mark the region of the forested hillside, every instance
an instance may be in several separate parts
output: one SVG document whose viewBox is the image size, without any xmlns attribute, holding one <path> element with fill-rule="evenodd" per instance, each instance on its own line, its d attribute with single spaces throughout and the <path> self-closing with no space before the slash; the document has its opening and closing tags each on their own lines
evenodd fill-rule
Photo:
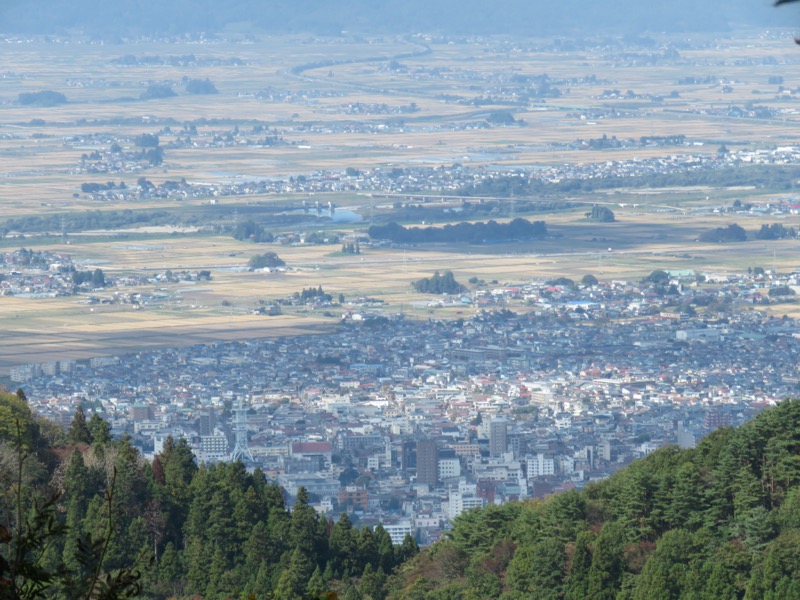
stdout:
<svg viewBox="0 0 800 600">
<path fill-rule="evenodd" d="M 408 536 L 402 545 L 393 546 L 388 533 L 381 526 L 356 529 L 344 514 L 335 524 L 309 506 L 309 497 L 302 488 L 289 511 L 280 488 L 268 482 L 261 472 L 248 473 L 240 462 L 197 467 L 186 441 L 170 442 L 152 463 L 144 460 L 126 438 L 111 440 L 107 423 L 95 416 L 88 420 L 79 411 L 65 440 L 57 428 L 34 418 L 22 397 L 0 393 L 0 495 L 0 598 L 207 598 L 315 598 L 333 590 L 342 598 L 384 598 L 387 578 L 396 567 L 419 552 L 416 543 Z"/>
<path fill-rule="evenodd" d="M 651 600 L 800 599 L 800 402 L 793 399 L 767 411 L 738 430 L 728 428 L 716 431 L 691 451 L 666 447 L 583 491 L 560 494 L 546 500 L 491 506 L 465 513 L 456 520 L 449 540 L 435 544 L 400 569 L 392 599 L 481 599 L 485 598 L 555 600 Z"/>
<path fill-rule="evenodd" d="M 776 599 L 800 598 L 800 401 L 786 401 L 738 429 L 719 429 L 690 451 L 666 447 L 597 484 L 546 499 L 477 509 L 458 516 L 449 537 L 421 553 L 409 536 L 401 546 L 393 546 L 384 528 L 354 527 L 347 515 L 333 522 L 314 512 L 303 489 L 289 511 L 280 489 L 269 483 L 261 472 L 247 473 L 241 463 L 197 467 L 185 441 L 171 442 L 151 463 L 142 459 L 126 438 L 111 440 L 107 423 L 95 415 L 87 420 L 79 410 L 68 433 L 33 416 L 22 395 L 0 394 L 0 495 L 0 588 L 3 598 L 75 597 L 208 598 L 316 598 L 332 591 L 346 599 L 565 599 L 569 600 Z"/>
</svg>

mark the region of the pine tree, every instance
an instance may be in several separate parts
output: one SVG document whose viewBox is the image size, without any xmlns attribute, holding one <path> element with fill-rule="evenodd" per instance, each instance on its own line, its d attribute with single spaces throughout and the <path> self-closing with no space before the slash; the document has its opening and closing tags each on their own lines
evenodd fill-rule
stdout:
<svg viewBox="0 0 800 600">
<path fill-rule="evenodd" d="M 684 530 L 678 529 L 666 532 L 660 539 L 652 556 L 647 560 L 641 573 L 636 582 L 632 596 L 633 600 L 676 600 L 681 596 L 685 579 L 689 569 L 688 565 L 692 540 L 691 535 Z"/>
<path fill-rule="evenodd" d="M 302 598 L 306 590 L 309 579 L 312 574 L 312 564 L 304 550 L 299 547 L 295 547 L 290 558 L 289 564 L 279 577 L 275 592 L 276 597 L 287 600 L 294 600 L 298 598 Z"/>
<path fill-rule="evenodd" d="M 386 596 L 386 589 L 387 577 L 381 568 L 374 570 L 371 564 L 367 564 L 364 570 L 359 586 L 359 590 L 364 600 L 384 600 Z"/>
<path fill-rule="evenodd" d="M 172 542 L 168 542 L 160 556 L 157 566 L 157 574 L 158 590 L 165 595 L 170 596 L 177 596 L 182 590 L 185 578 L 185 574 L 181 563 L 180 556 Z"/>
<path fill-rule="evenodd" d="M 593 555 L 591 567 L 589 571 L 587 600 L 614 600 L 621 584 L 623 572 L 623 565 L 622 556 L 624 545 L 625 533 L 621 525 L 617 522 L 612 521 L 606 523 L 597 538 Z"/>
<path fill-rule="evenodd" d="M 77 408 L 68 432 L 68 441 L 72 444 L 91 444 L 92 441 L 91 434 L 88 427 L 83 409 L 80 405 Z"/>
<path fill-rule="evenodd" d="M 562 543 L 555 538 L 547 538 L 532 546 L 519 548 L 508 566 L 506 573 L 506 581 L 511 588 L 522 592 L 531 597 L 540 598 L 544 600 L 556 600 L 562 597 L 566 564 L 566 557 Z"/>
<path fill-rule="evenodd" d="M 419 553 L 419 547 L 415 539 L 411 535 L 410 533 L 407 533 L 404 538 L 396 554 L 396 557 L 398 564 L 404 563 L 414 557 Z"/>
<path fill-rule="evenodd" d="M 89 436 L 93 444 L 105 445 L 111 442 L 111 427 L 109 423 L 100 417 L 97 413 L 93 413 L 87 425 Z"/>
<path fill-rule="evenodd" d="M 569 571 L 565 584 L 564 600 L 582 600 L 588 597 L 589 583 L 589 574 L 592 562 L 591 545 L 594 536 L 589 532 L 580 532 L 577 537 L 571 565 Z"/>
<path fill-rule="evenodd" d="M 396 563 L 395 554 L 395 550 L 390 536 L 379 522 L 375 529 L 375 539 L 378 547 L 379 567 L 387 574 L 393 571 Z"/>
<path fill-rule="evenodd" d="M 330 562 L 335 575 L 340 578 L 347 578 L 357 574 L 355 573 L 358 560 L 358 546 L 355 534 L 351 523 L 346 513 L 342 513 L 340 517 L 333 527 L 329 540 L 329 550 Z"/>
<path fill-rule="evenodd" d="M 372 565 L 376 569 L 380 566 L 380 558 L 377 543 L 372 529 L 368 527 L 363 527 L 358 534 L 357 545 L 357 570 L 362 573 L 368 565 Z"/>
<path fill-rule="evenodd" d="M 308 505 L 309 499 L 307 490 L 302 486 L 298 491 L 297 498 L 291 512 L 291 523 L 290 546 L 305 553 L 311 563 L 315 565 L 320 563 L 324 556 L 320 551 L 325 532 L 321 530 L 316 511 Z"/>
<path fill-rule="evenodd" d="M 313 597 L 321 596 L 326 591 L 326 585 L 319 566 L 316 566 L 306 588 L 307 594 Z"/>
</svg>

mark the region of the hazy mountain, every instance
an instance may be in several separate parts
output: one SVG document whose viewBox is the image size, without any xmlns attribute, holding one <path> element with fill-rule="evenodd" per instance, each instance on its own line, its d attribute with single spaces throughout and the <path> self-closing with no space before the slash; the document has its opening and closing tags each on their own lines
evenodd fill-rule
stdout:
<svg viewBox="0 0 800 600">
<path fill-rule="evenodd" d="M 341 0 L 160 0 L 1 0 L 0 5 L 0 31 L 12 33 L 53 33 L 73 31 L 109 36 L 151 32 L 180 33 L 231 29 L 244 31 L 338 33 L 343 30 L 362 33 L 379 32 L 512 33 L 545 34 L 568 33 L 664 31 L 719 31 L 741 25 L 783 25 L 791 27 L 800 23 L 800 15 L 794 7 L 774 9 L 768 0 L 729 0 L 652 2 L 647 0 L 495 0 Z"/>
</svg>

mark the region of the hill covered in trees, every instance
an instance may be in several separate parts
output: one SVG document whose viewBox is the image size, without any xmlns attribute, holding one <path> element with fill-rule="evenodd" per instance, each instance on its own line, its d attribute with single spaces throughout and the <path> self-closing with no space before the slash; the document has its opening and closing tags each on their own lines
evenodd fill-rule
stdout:
<svg viewBox="0 0 800 600">
<path fill-rule="evenodd" d="M 552 600 L 790 599 L 800 595 L 800 400 L 788 400 L 738 429 L 719 429 L 691 450 L 664 447 L 602 482 L 548 498 L 475 509 L 458 516 L 448 537 L 420 553 L 411 537 L 396 547 L 381 526 L 357 528 L 345 514 L 334 523 L 315 512 L 302 488 L 290 509 L 282 492 L 259 471 L 248 473 L 241 463 L 197 466 L 186 441 L 169 441 L 152 462 L 144 460 L 125 438 L 111 439 L 109 425 L 95 414 L 89 420 L 79 410 L 68 433 L 32 415 L 22 394 L 1 393 L 0 398 L 0 538 L 0 582 L 10 598 L 77 597 L 130 598 L 317 598 L 332 590 L 339 598 L 373 600 L 539 599 Z"/>
<path fill-rule="evenodd" d="M 334 523 L 309 506 L 309 496 L 302 487 L 289 509 L 282 489 L 272 483 L 258 470 L 249 474 L 240 462 L 198 466 L 186 441 L 168 439 L 163 451 L 150 462 L 142 458 L 127 438 L 111 439 L 109 425 L 96 414 L 87 420 L 82 410 L 78 410 L 68 433 L 32 414 L 22 394 L 0 393 L 0 598 L 101 598 L 107 600 L 126 598 L 264 598 L 287 599 L 317 597 L 333 589 L 342 598 L 384 598 L 388 575 L 419 551 L 411 537 L 395 547 L 383 526 L 356 528 L 345 514 Z"/>
<path fill-rule="evenodd" d="M 599 483 L 589 484 L 584 490 L 559 494 L 542 501 L 530 501 L 476 509 L 458 516 L 448 539 L 435 544 L 400 568 L 390 598 L 395 600 L 477 598 L 569 600 L 788 599 L 800 597 L 800 400 L 787 400 L 740 428 L 717 430 L 692 450 L 665 447 Z"/>
</svg>

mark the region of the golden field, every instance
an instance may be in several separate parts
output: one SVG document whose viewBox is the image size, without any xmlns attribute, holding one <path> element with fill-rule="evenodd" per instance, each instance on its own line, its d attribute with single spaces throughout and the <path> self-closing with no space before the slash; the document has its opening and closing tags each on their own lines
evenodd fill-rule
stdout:
<svg viewBox="0 0 800 600">
<path fill-rule="evenodd" d="M 0 78 L 0 219 L 122 210 L 206 214 L 208 199 L 97 202 L 81 192 L 82 182 L 122 181 L 133 187 L 139 179 L 218 183 L 264 177 L 285 179 L 327 170 L 453 165 L 517 167 L 599 163 L 691 153 L 714 154 L 719 146 L 760 149 L 797 143 L 800 120 L 795 94 L 779 94 L 767 78 L 781 76 L 788 91 L 800 82 L 800 62 L 789 36 L 764 39 L 756 33 L 747 32 L 680 50 L 678 59 L 638 66 L 615 51 L 546 52 L 543 40 L 524 40 L 515 45 L 499 39 L 424 42 L 399 38 L 315 40 L 307 36 L 193 43 L 48 43 L 38 40 L 4 46 L 6 76 Z M 411 281 L 450 269 L 462 283 L 473 276 L 491 285 L 557 277 L 638 278 L 657 268 L 733 271 L 759 266 L 796 270 L 796 242 L 747 242 L 735 245 L 703 244 L 695 241 L 704 230 L 737 222 L 751 232 L 767 222 L 800 227 L 800 216 L 730 216 L 712 210 L 734 202 L 765 202 L 792 195 L 774 190 L 698 188 L 614 190 L 558 198 L 583 204 L 569 209 L 523 216 L 546 221 L 553 239 L 523 245 L 364 248 L 361 256 L 340 255 L 338 246 L 257 245 L 206 231 L 175 234 L 169 229 L 85 232 L 77 235 L 2 239 L 4 252 L 23 246 L 68 254 L 89 268 L 100 267 L 111 277 L 204 269 L 212 271 L 211 282 L 159 284 L 168 300 L 134 309 L 129 303 L 82 305 L 80 297 L 41 299 L 0 298 L 1 373 L 14 364 L 119 353 L 227 339 L 311 333 L 332 328 L 343 309 L 325 315 L 294 307 L 275 317 L 255 316 L 250 311 L 312 286 L 349 299 L 364 295 L 385 300 L 387 311 L 420 316 L 466 314 L 473 309 L 426 307 L 427 297 L 411 292 Z M 187 136 L 185 123 L 197 123 L 198 147 L 166 149 L 163 165 L 146 169 L 96 174 L 80 172 L 81 155 L 106 150 L 114 138 L 130 149 L 135 135 L 157 132 L 163 145 Z M 318 226 L 321 231 L 364 232 L 372 199 L 363 194 L 342 192 L 329 195 L 294 193 L 219 198 L 219 210 L 230 220 L 250 210 L 319 201 L 357 210 L 365 220 L 358 224 Z M 596 83 L 557 84 L 563 95 L 512 107 L 500 101 L 504 81 L 545 73 L 553 80 L 596 75 Z M 575 140 L 615 136 L 621 139 L 682 134 L 698 145 L 586 151 L 566 147 Z M 289 145 L 207 147 L 204 142 L 239 127 L 245 135 L 253 122 L 263 123 Z M 69 103 L 50 108 L 20 106 L 18 94 L 46 89 L 65 93 Z M 121 57 L 184 56 L 191 53 L 203 64 L 123 66 L 113 61 Z M 265 274 L 246 270 L 250 256 L 273 250 L 288 264 L 287 272 Z M 750 103 L 777 109 L 775 118 L 731 118 L 717 112 Z M 619 222 L 605 225 L 587 222 L 583 213 L 591 202 L 609 203 Z M 508 109 L 521 124 L 480 129 L 461 127 Z M 220 94 L 205 96 L 186 95 L 182 81 L 210 78 Z M 153 82 L 168 82 L 179 95 L 157 101 L 138 98 Z M 95 294 L 99 299 L 153 291 L 153 286 L 111 288 Z M 360 114 L 351 110 L 354 104 L 389 106 L 389 114 Z M 390 57 L 421 50 L 426 43 L 431 52 L 399 60 L 399 68 L 386 68 Z M 713 84 L 677 85 L 685 76 L 714 77 Z M 601 99 L 611 89 L 636 92 L 638 98 Z M 353 126 L 400 122 L 402 126 L 373 131 Z M 618 119 L 591 116 L 611 108 L 625 114 Z M 469 103 L 489 92 L 498 95 L 496 102 Z M 322 61 L 334 63 L 293 72 L 293 68 Z M 415 103 L 417 112 L 390 112 Z M 169 132 L 155 120 L 174 119 Z M 390 209 L 391 200 L 380 200 L 379 212 Z M 266 90 L 278 99 L 260 99 L 257 94 Z M 235 56 L 242 65 L 218 64 Z"/>
</svg>

